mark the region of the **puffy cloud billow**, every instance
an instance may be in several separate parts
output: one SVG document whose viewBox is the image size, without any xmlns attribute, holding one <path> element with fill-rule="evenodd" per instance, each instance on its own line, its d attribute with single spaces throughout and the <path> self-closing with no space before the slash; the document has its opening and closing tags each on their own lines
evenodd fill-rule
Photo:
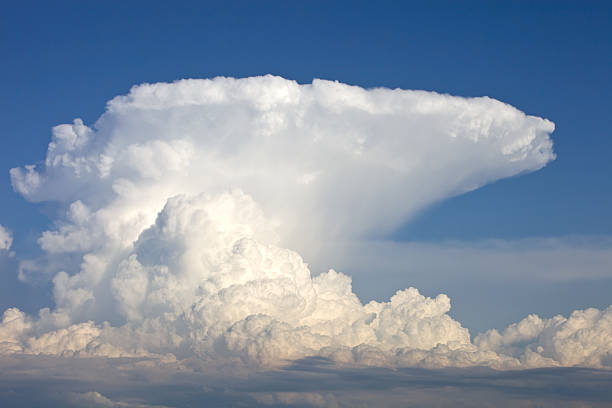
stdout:
<svg viewBox="0 0 612 408">
<path fill-rule="evenodd" d="M 427 298 L 414 288 L 400 290 L 386 302 L 362 303 L 352 290 L 350 276 L 332 270 L 314 276 L 298 251 L 311 260 L 329 244 L 384 236 L 427 205 L 502 178 L 539 169 L 555 158 L 549 135 L 555 127 L 550 121 L 529 115 L 491 98 L 462 98 L 430 92 L 363 88 L 318 79 L 304 86 L 275 76 L 240 79 L 224 78 L 141 85 L 110 101 L 106 111 L 91 128 L 79 120 L 55 127 L 44 164 L 11 169 L 12 186 L 29 201 L 58 201 L 66 210 L 53 229 L 43 232 L 38 242 L 46 255 L 22 270 L 24 279 L 40 279 L 39 271 L 53 270 L 54 308 L 41 310 L 38 317 L 28 316 L 16 308 L 5 310 L 0 328 L 0 354 L 39 354 L 60 356 L 137 357 L 187 369 L 197 362 L 275 367 L 300 358 L 320 356 L 344 365 L 448 367 L 486 365 L 499 369 L 573 365 L 604 368 L 612 366 L 612 309 L 591 309 L 549 319 L 531 316 L 501 332 L 492 330 L 471 340 L 468 330 L 449 316 L 450 300 L 445 294 Z"/>
</svg>

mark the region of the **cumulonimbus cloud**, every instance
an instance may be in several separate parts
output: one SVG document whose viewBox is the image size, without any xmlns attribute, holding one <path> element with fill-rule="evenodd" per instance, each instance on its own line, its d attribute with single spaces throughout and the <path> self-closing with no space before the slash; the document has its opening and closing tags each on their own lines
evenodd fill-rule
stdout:
<svg viewBox="0 0 612 408">
<path fill-rule="evenodd" d="M 149 226 L 168 198 L 178 194 L 218 194 L 237 188 L 252 196 L 270 217 L 274 217 L 282 244 L 309 256 L 324 241 L 384 234 L 428 204 L 478 187 L 501 178 L 539 169 L 554 158 L 549 135 L 555 127 L 550 121 L 525 114 L 508 105 L 489 98 L 463 98 L 429 92 L 381 89 L 368 90 L 335 82 L 318 80 L 303 86 L 275 76 L 240 79 L 184 80 L 169 84 L 147 84 L 134 87 L 129 94 L 109 101 L 106 112 L 91 129 L 78 119 L 72 124 L 55 126 L 44 167 L 27 166 L 10 170 L 14 188 L 31 201 L 55 200 L 71 205 L 64 228 L 42 234 L 41 246 L 49 252 L 88 251 L 107 235 L 122 246 L 129 246 L 143 229 Z"/>
<path fill-rule="evenodd" d="M 398 291 L 388 302 L 363 304 L 352 291 L 350 277 L 334 270 L 314 276 L 295 248 L 312 260 L 321 248 L 333 242 L 384 235 L 428 204 L 475 188 L 498 179 L 538 169 L 554 158 L 549 135 L 555 127 L 550 121 L 525 114 L 508 105 L 489 98 L 462 98 L 428 92 L 362 88 L 318 79 L 306 86 L 274 76 L 240 79 L 184 80 L 169 84 L 147 84 L 134 87 L 128 95 L 115 98 L 92 128 L 80 121 L 55 127 L 44 165 L 11 169 L 13 188 L 31 201 L 59 201 L 67 210 L 55 229 L 43 232 L 39 241 L 50 265 L 61 265 L 53 276 L 55 308 L 42 310 L 35 319 L 14 308 L 6 311 L 0 328 L 0 353 L 10 353 L 153 358 L 163 362 L 187 359 L 239 361 L 270 365 L 309 356 L 323 356 L 344 364 L 429 367 L 487 365 L 498 368 L 568 365 L 609 366 L 610 345 L 603 340 L 602 333 L 612 333 L 611 310 L 589 310 L 547 320 L 531 317 L 501 333 L 490 331 L 471 341 L 468 331 L 449 316 L 450 300 L 445 294 L 429 299 L 413 288 Z"/>
</svg>

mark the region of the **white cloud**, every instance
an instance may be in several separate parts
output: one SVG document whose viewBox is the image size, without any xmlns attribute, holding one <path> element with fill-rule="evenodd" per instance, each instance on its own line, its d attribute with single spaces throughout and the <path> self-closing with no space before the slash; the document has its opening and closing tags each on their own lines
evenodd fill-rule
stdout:
<svg viewBox="0 0 612 408">
<path fill-rule="evenodd" d="M 484 365 L 501 368 L 571 365 L 606 367 L 611 350 L 605 339 L 612 330 L 612 310 L 576 312 L 567 320 L 559 316 L 547 322 L 532 316 L 534 324 L 520 323 L 522 337 L 513 335 L 517 331 L 511 327 L 501 335 L 493 331 L 479 337 L 472 344 L 468 331 L 449 316 L 450 300 L 445 294 L 430 298 L 422 296 L 415 288 L 399 291 L 387 302 L 362 304 L 352 291 L 350 277 L 332 270 L 313 278 L 298 253 L 260 242 L 271 237 L 265 217 L 251 198 L 239 190 L 219 196 L 175 197 L 169 200 L 153 225 L 142 233 L 131 250 L 122 252 L 110 266 L 86 260 L 81 273 L 71 276 L 61 272 L 55 279 L 56 311 L 41 311 L 40 319 L 34 322 L 14 308 L 6 312 L 3 324 L 3 349 L 7 353 L 124 357 L 145 356 L 162 360 L 190 357 L 206 360 L 238 358 L 245 363 L 272 365 L 309 356 L 324 356 L 342 364 L 438 367 Z M 115 326 L 90 322 L 67 324 L 99 314 L 99 293 L 107 293 L 111 305 L 122 317 L 124 324 Z M 515 350 L 515 343 L 530 342 L 524 349 Z M 581 330 L 579 335 L 567 332 L 572 328 Z M 100 290 L 94 283 L 106 281 Z M 553 325 L 556 330 L 543 330 Z"/>
<path fill-rule="evenodd" d="M 218 194 L 237 187 L 253 197 L 277 223 L 282 243 L 313 259 L 326 241 L 384 234 L 428 204 L 478 187 L 501 178 L 539 169 L 554 158 L 549 134 L 555 129 L 552 122 L 525 114 L 508 105 L 489 98 L 462 98 L 430 92 L 380 89 L 368 90 L 335 82 L 316 80 L 304 86 L 278 77 L 268 76 L 242 79 L 183 80 L 170 84 L 146 84 L 134 87 L 128 95 L 110 100 L 107 111 L 91 129 L 78 119 L 72 123 L 55 127 L 44 166 L 10 170 L 14 188 L 32 201 L 56 200 L 67 204 L 76 203 L 92 214 L 83 222 L 74 222 L 70 213 L 56 231 L 44 233 L 40 244 L 50 252 L 86 251 L 105 239 L 126 247 L 149 225 L 168 198 L 178 194 Z"/>
<path fill-rule="evenodd" d="M 9 231 L 4 227 L 0 224 L 0 251 L 4 250 L 5 251 L 9 251 L 11 247 L 13 239 L 12 236 L 11 232 Z"/>
<path fill-rule="evenodd" d="M 475 342 L 480 348 L 493 350 L 499 353 L 518 356 L 524 365 L 530 366 L 555 365 L 566 366 L 583 365 L 587 366 L 612 368 L 612 344 L 610 335 L 612 331 L 612 305 L 604 310 L 600 310 L 592 308 L 573 312 L 568 318 L 559 315 L 549 319 L 542 319 L 536 315 L 531 315 L 519 322 L 508 327 L 501 333 L 494 329 L 476 337 Z"/>
<path fill-rule="evenodd" d="M 483 365 L 501 368 L 559 364 L 605 366 L 606 347 L 591 348 L 600 332 L 581 342 L 562 341 L 564 331 L 554 331 L 549 343 L 518 354 L 497 347 L 493 340 L 471 343 L 468 331 L 448 315 L 451 300 L 445 295 L 425 298 L 415 287 L 399 291 L 387 302 L 362 303 L 352 291 L 350 277 L 332 270 L 314 277 L 298 253 L 285 248 L 296 248 L 313 259 L 334 242 L 344 242 L 386 233 L 428 204 L 508 176 L 539 169 L 554 158 L 550 137 L 555 125 L 489 98 L 462 98 L 428 92 L 361 88 L 318 79 L 308 86 L 272 76 L 242 79 L 185 80 L 170 84 L 144 84 L 109 102 L 107 111 L 91 129 L 80 121 L 55 127 L 44 166 L 10 170 L 14 188 L 32 201 L 56 200 L 65 205 L 65 217 L 57 221 L 55 229 L 43 232 L 38 242 L 57 272 L 53 278 L 55 309 L 43 309 L 35 320 L 12 308 L 6 312 L 0 330 L 1 352 L 74 356 L 145 357 L 159 362 L 221 361 L 274 366 L 308 356 L 323 356 L 342 364 L 437 367 Z M 562 349 L 578 345 L 589 351 L 567 360 Z M 21 271 L 28 275 L 38 264 L 31 261 Z M 68 260 L 78 258 L 80 266 Z"/>
<path fill-rule="evenodd" d="M 137 402 L 114 401 L 100 393 L 96 391 L 88 391 L 90 392 L 76 393 L 69 393 L 65 399 L 65 402 L 70 406 L 76 407 L 99 408 L 169 408 L 165 406 L 145 404 Z"/>
<path fill-rule="evenodd" d="M 254 394 L 253 396 L 260 404 L 265 405 L 297 406 L 318 407 L 323 407 L 336 408 L 340 406 L 336 397 L 330 393 L 295 392 L 278 392 L 274 393 L 268 393 Z"/>
</svg>

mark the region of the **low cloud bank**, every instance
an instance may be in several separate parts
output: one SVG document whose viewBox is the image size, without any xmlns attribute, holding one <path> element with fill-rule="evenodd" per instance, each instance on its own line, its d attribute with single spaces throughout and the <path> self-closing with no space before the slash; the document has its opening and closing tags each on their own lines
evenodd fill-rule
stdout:
<svg viewBox="0 0 612 408">
<path fill-rule="evenodd" d="M 539 169 L 554 157 L 550 135 L 555 125 L 489 98 L 462 98 L 428 92 L 361 88 L 324 80 L 303 86 L 274 76 L 242 79 L 185 80 L 170 84 L 144 84 L 109 102 L 107 112 L 90 128 L 80 121 L 55 127 L 44 165 L 11 169 L 13 187 L 31 201 L 57 201 L 65 206 L 65 216 L 38 239 L 46 257 L 23 263 L 20 276 L 25 280 L 41 279 L 42 271 L 53 270 L 55 308 L 41 310 L 38 317 L 27 316 L 15 307 L 5 310 L 0 328 L 0 354 L 133 358 L 187 368 L 194 360 L 210 364 L 276 367 L 307 357 L 320 356 L 341 366 L 438 367 L 488 366 L 500 369 L 571 365 L 610 368 L 612 309 L 577 311 L 568 318 L 540 319 L 534 315 L 500 333 L 491 330 L 471 340 L 468 330 L 449 316 L 450 300 L 445 294 L 427 298 L 414 288 L 400 290 L 386 302 L 362 303 L 352 291 L 350 276 L 331 270 L 314 277 L 295 248 L 313 258 L 332 242 L 360 240 L 386 233 L 428 204 L 501 178 Z M 85 394 L 104 403 L 103 394 Z"/>
<path fill-rule="evenodd" d="M 273 370 L 226 373 L 192 363 L 190 367 L 180 367 L 174 363 L 154 364 L 145 359 L 75 358 L 71 357 L 21 356 L 0 357 L 0 398 L 6 408 L 29 406 L 62 407 L 173 407 L 177 408 L 198 406 L 215 407 L 239 406 L 276 407 L 421 407 L 425 406 L 448 407 L 568 407 L 608 407 L 612 399 L 612 392 L 609 385 L 612 380 L 612 372 L 581 368 L 554 368 L 514 371 L 499 371 L 481 368 L 443 369 L 434 370 L 409 368 L 395 369 L 369 367 L 355 368 L 342 368 L 324 359 L 314 358 L 296 361 L 280 369 Z"/>
<path fill-rule="evenodd" d="M 384 271 L 388 275 L 418 275 L 420 271 L 426 271 L 438 281 L 448 280 L 456 276 L 483 281 L 558 283 L 570 282 L 578 280 L 588 281 L 612 279 L 612 239 L 608 236 L 578 236 L 542 237 L 515 239 L 488 239 L 464 241 L 449 240 L 432 242 L 375 240 L 347 242 L 336 242 L 327 246 L 324 254 L 322 253 L 313 269 L 322 270 L 328 265 L 334 265 L 340 269 L 351 271 L 353 276 L 367 277 L 369 271 Z"/>
</svg>

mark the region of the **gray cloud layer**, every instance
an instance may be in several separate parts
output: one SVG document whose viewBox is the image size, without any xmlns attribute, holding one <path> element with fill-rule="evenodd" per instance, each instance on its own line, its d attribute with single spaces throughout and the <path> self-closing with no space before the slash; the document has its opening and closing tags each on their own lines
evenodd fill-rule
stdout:
<svg viewBox="0 0 612 408">
<path fill-rule="evenodd" d="M 0 397 L 5 407 L 39 406 L 54 407 L 181 407 L 204 406 L 208 407 L 247 406 L 276 407 L 292 406 L 303 407 L 419 407 L 427 406 L 446 407 L 608 407 L 612 398 L 609 385 L 612 380 L 612 372 L 580 368 L 554 368 L 514 371 L 498 371 L 481 368 L 445 369 L 434 370 L 407 368 L 391 370 L 384 368 L 340 368 L 325 359 L 316 358 L 297 361 L 288 366 L 275 370 L 244 372 L 238 375 L 227 375 L 197 368 L 191 371 L 171 366 L 151 366 L 142 360 L 119 359 L 12 356 L 0 358 Z"/>
</svg>

